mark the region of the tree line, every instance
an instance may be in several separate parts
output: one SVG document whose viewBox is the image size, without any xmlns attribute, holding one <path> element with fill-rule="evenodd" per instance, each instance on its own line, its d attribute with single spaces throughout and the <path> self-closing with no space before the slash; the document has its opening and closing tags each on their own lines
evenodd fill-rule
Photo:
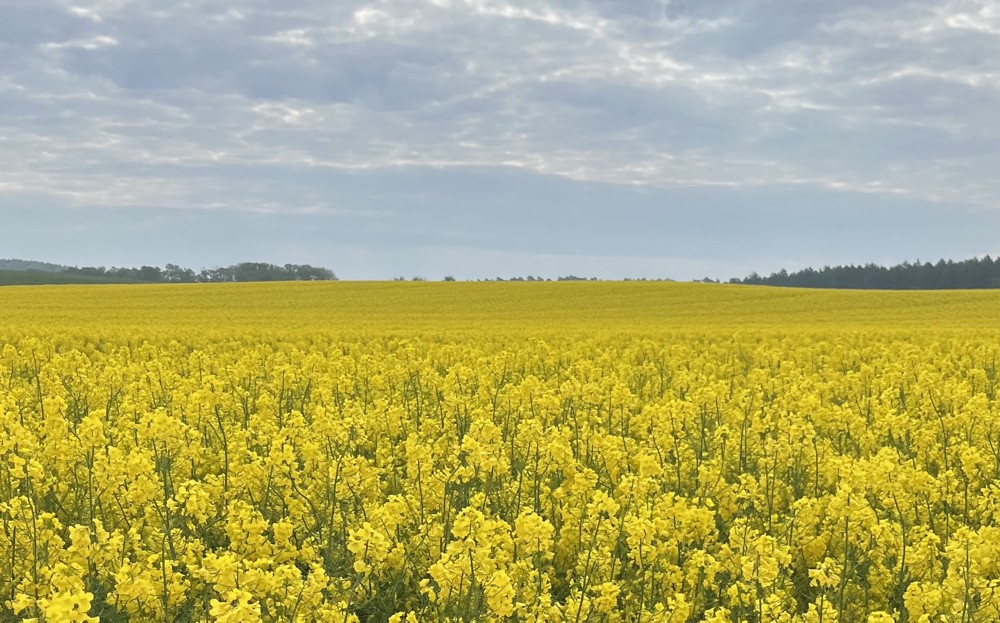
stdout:
<svg viewBox="0 0 1000 623">
<path fill-rule="evenodd" d="M 1000 288 L 1000 260 L 995 260 L 988 256 L 959 261 L 941 260 L 936 263 L 906 262 L 889 267 L 871 263 L 863 265 L 827 266 L 820 269 L 808 268 L 790 273 L 783 269 L 768 276 L 762 276 L 754 273 L 742 279 L 732 279 L 729 283 L 816 288 L 911 290 L 932 289 L 973 289 Z"/>
<path fill-rule="evenodd" d="M 203 269 L 199 272 L 173 264 L 167 264 L 163 267 L 152 266 L 130 267 L 79 267 L 71 266 L 63 267 L 62 272 L 70 274 L 154 283 L 207 283 L 230 282 L 275 281 L 324 281 L 337 280 L 337 276 L 330 269 L 306 265 L 286 264 L 281 266 L 267 263 L 245 262 L 224 267 Z"/>
</svg>

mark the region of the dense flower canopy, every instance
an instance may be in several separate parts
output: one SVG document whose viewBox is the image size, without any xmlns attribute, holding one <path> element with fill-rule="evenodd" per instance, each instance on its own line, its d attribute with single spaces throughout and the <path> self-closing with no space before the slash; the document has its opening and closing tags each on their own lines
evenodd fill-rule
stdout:
<svg viewBox="0 0 1000 623">
<path fill-rule="evenodd" d="M 1000 425 L 997 420 L 997 334 L 950 330 L 859 331 L 843 326 L 791 331 L 711 329 L 512 333 L 494 330 L 401 332 L 344 327 L 226 329 L 192 322 L 187 330 L 62 329 L 7 329 L 0 358 L 0 620 L 73 621 L 658 621 L 869 621 L 992 621 L 1000 617 Z"/>
</svg>

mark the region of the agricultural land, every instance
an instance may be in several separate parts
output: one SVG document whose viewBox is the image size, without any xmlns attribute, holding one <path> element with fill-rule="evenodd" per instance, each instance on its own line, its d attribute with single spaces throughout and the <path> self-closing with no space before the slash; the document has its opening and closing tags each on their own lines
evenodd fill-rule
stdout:
<svg viewBox="0 0 1000 623">
<path fill-rule="evenodd" d="M 315 283 L 22 286 L 0 288 L 0 621 L 537 622 L 968 623 L 1000 620 L 1000 416 L 997 411 L 1000 291 L 897 292 L 810 290 L 709 284 L 594 282 L 537 283 L 319 282 Z"/>
</svg>

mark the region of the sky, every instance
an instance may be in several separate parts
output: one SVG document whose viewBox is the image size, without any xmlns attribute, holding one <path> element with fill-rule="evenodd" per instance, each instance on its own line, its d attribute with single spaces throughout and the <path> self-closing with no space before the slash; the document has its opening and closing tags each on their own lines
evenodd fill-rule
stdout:
<svg viewBox="0 0 1000 623">
<path fill-rule="evenodd" d="M 131 266 L 173 263 L 198 269 L 249 261 L 325 265 L 344 279 L 512 277 L 518 275 L 720 279 L 810 266 L 1000 255 L 1000 4 L 995 0 L 293 0 L 0 0 L 0 256 L 79 265 Z"/>
</svg>

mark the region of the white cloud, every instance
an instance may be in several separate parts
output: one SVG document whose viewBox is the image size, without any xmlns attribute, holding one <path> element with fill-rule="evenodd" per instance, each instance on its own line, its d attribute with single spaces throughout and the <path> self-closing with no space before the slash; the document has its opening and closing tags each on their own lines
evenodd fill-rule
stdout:
<svg viewBox="0 0 1000 623">
<path fill-rule="evenodd" d="M 299 28 L 287 30 L 263 37 L 263 40 L 292 46 L 313 47 L 316 45 L 315 40 L 310 36 L 307 30 Z"/>
<path fill-rule="evenodd" d="M 96 50 L 107 47 L 113 47 L 119 45 L 118 40 L 113 37 L 107 36 L 97 36 L 92 38 L 57 42 L 50 42 L 43 45 L 43 49 L 52 50 L 65 50 L 69 49 Z"/>
<path fill-rule="evenodd" d="M 99 13 L 90 8 L 76 6 L 72 6 L 67 9 L 73 15 L 95 22 L 99 23 L 103 21 L 103 19 Z"/>
</svg>

